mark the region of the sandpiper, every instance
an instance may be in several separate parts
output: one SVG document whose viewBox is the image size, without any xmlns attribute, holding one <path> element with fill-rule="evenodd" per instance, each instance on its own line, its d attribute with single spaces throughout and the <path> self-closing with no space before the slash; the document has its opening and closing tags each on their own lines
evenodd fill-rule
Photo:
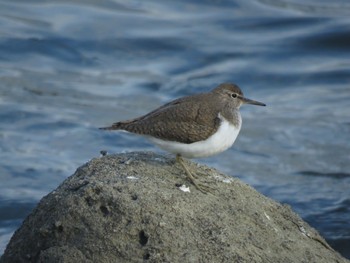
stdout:
<svg viewBox="0 0 350 263">
<path fill-rule="evenodd" d="M 212 156 L 226 150 L 233 145 L 239 133 L 242 123 L 241 115 L 239 109 L 242 104 L 251 104 L 255 105 L 266 106 L 265 104 L 257 101 L 245 98 L 242 91 L 237 85 L 229 83 L 223 83 L 209 92 L 183 97 L 170 102 L 154 110 L 147 114 L 137 118 L 129 120 L 117 122 L 108 127 L 100 128 L 106 130 L 122 130 L 145 136 L 152 142 L 160 148 L 172 153 L 176 154 L 176 159 L 184 169 L 188 178 L 195 187 L 203 192 L 208 192 L 208 187 L 197 182 L 185 163 L 182 157 L 189 158 L 196 158 Z"/>
</svg>

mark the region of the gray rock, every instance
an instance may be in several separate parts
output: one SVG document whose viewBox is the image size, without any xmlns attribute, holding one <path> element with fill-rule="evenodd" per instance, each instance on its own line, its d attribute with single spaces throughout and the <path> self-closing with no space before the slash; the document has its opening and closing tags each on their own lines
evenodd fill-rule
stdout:
<svg viewBox="0 0 350 263">
<path fill-rule="evenodd" d="M 215 189 L 212 194 L 204 194 L 189 184 L 179 166 L 174 164 L 174 159 L 151 153 L 130 153 L 126 154 L 110 155 L 94 159 L 78 169 L 74 175 L 66 179 L 55 191 L 44 197 L 15 233 L 0 260 L 1 263 L 10 262 L 146 262 L 269 262 L 277 263 L 299 262 L 328 262 L 349 262 L 332 249 L 320 235 L 289 208 L 263 196 L 244 183 L 205 166 L 189 162 L 189 167 L 198 173 L 202 173 L 200 180 Z M 184 184 L 189 186 L 190 193 L 185 186 L 181 191 L 180 186 Z"/>
</svg>

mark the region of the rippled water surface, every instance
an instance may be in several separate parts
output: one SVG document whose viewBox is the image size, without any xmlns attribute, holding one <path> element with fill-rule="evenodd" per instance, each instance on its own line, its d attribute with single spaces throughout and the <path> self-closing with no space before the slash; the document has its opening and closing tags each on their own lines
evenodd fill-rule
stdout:
<svg viewBox="0 0 350 263">
<path fill-rule="evenodd" d="M 350 234 L 350 3 L 344 0 L 328 1 L 275 0 L 197 1 L 40 1 L 5 0 L 0 2 L 0 145 L 0 255 L 14 231 L 42 197 L 54 189 L 79 166 L 98 155 L 102 149 L 112 153 L 139 150 L 160 151 L 142 138 L 122 133 L 105 133 L 96 128 L 113 122 L 141 115 L 168 101 L 184 95 L 208 91 L 221 82 L 234 82 L 240 85 L 246 96 L 266 103 L 268 107 L 243 106 L 241 110 L 243 118 L 243 127 L 234 147 L 217 156 L 198 160 L 245 181 L 267 196 L 289 205 L 322 234 L 335 249 L 349 259 Z"/>
</svg>

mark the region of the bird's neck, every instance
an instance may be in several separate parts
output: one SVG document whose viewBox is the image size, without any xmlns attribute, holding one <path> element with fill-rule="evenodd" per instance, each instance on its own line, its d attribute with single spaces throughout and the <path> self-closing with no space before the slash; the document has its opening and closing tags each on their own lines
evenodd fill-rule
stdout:
<svg viewBox="0 0 350 263">
<path fill-rule="evenodd" d="M 242 121 L 241 115 L 238 109 L 234 109 L 234 110 L 226 108 L 221 112 L 221 114 L 224 118 L 238 129 L 242 128 L 241 127 Z"/>
</svg>

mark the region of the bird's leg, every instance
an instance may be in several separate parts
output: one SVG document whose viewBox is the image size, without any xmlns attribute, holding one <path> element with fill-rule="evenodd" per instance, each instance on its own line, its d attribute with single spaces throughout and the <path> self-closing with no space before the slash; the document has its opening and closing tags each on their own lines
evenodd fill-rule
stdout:
<svg viewBox="0 0 350 263">
<path fill-rule="evenodd" d="M 187 177 L 194 186 L 199 190 L 204 193 L 206 193 L 210 192 L 211 188 L 207 186 L 200 184 L 196 182 L 195 178 L 189 170 L 185 164 L 184 160 L 183 159 L 180 154 L 177 154 L 176 157 L 176 161 L 182 166 L 186 173 Z"/>
</svg>

